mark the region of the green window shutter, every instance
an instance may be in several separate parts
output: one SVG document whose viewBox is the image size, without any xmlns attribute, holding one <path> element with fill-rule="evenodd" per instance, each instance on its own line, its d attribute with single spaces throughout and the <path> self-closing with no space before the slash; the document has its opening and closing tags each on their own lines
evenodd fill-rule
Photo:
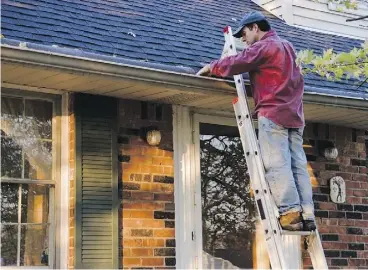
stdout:
<svg viewBox="0 0 368 270">
<path fill-rule="evenodd" d="M 75 269 L 95 268 L 114 269 L 119 268 L 118 253 L 119 248 L 118 219 L 118 211 L 119 207 L 117 165 L 118 160 L 116 127 L 117 123 L 117 100 L 112 98 L 82 94 L 76 94 L 74 102 L 76 126 L 76 196 L 75 219 Z"/>
</svg>

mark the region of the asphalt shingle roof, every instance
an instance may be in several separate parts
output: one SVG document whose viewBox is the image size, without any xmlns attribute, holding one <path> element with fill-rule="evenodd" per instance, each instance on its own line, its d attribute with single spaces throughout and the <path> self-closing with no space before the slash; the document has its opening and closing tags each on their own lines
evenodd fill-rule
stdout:
<svg viewBox="0 0 368 270">
<path fill-rule="evenodd" d="M 69 48 L 78 48 L 84 51 L 109 56 L 113 56 L 173 66 L 183 66 L 198 69 L 210 61 L 218 58 L 221 54 L 223 46 L 223 37 L 222 30 L 224 26 L 229 25 L 235 27 L 244 14 L 252 10 L 260 10 L 268 17 L 273 27 L 280 36 L 291 41 L 297 50 L 306 49 L 313 49 L 317 52 L 321 52 L 325 49 L 332 47 L 337 51 L 347 51 L 355 47 L 360 47 L 362 41 L 334 35 L 315 32 L 290 26 L 255 4 L 250 0 L 217 1 L 213 0 L 172 0 L 168 1 L 160 0 L 143 1 L 131 0 L 93 0 L 89 1 L 73 0 L 3 0 L 1 4 L 2 12 L 2 19 L 1 32 L 6 38 L 46 45 L 56 45 Z M 351 97 L 363 96 L 366 91 L 363 86 L 357 91 L 357 82 L 350 81 L 330 82 L 316 75 L 307 75 L 306 80 L 306 85 L 321 89 L 324 94 L 333 94 Z"/>
</svg>

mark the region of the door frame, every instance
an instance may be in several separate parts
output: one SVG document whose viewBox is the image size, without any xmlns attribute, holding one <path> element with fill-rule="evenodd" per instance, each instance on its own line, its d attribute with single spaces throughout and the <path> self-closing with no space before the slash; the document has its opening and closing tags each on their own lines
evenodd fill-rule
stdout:
<svg viewBox="0 0 368 270">
<path fill-rule="evenodd" d="M 200 161 L 199 128 L 199 123 L 205 123 L 222 125 L 237 126 L 235 118 L 232 118 L 233 114 L 213 111 L 206 111 L 178 105 L 173 105 L 173 133 L 174 155 L 174 179 L 175 221 L 176 257 L 176 269 L 202 269 L 202 254 L 203 250 L 202 235 L 202 222 L 195 222 L 202 219 L 201 206 L 201 198 L 200 173 Z M 258 269 L 265 269 L 269 266 L 266 247 L 261 243 L 256 247 L 257 257 L 256 265 Z M 257 229 L 257 235 L 262 242 L 264 240 L 262 231 Z M 256 227 L 261 229 L 260 224 Z M 266 255 L 267 260 L 263 259 Z M 257 121 L 255 125 L 257 128 Z"/>
<path fill-rule="evenodd" d="M 232 126 L 237 127 L 236 118 L 233 119 L 229 117 L 224 117 L 212 115 L 208 115 L 195 113 L 193 116 L 193 124 L 192 128 L 193 132 L 194 154 L 194 171 L 195 169 L 194 177 L 195 178 L 191 180 L 194 186 L 194 218 L 195 252 L 196 256 L 195 257 L 196 265 L 198 269 L 203 269 L 203 264 L 202 256 L 203 250 L 202 227 L 201 187 L 200 155 L 200 124 L 203 123 L 221 125 Z"/>
</svg>

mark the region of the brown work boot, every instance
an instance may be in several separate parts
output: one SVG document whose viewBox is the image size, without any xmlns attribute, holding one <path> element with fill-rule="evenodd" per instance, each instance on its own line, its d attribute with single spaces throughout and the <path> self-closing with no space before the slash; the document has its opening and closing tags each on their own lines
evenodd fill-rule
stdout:
<svg viewBox="0 0 368 270">
<path fill-rule="evenodd" d="M 280 216 L 280 221 L 281 227 L 285 230 L 295 231 L 299 231 L 303 229 L 303 225 L 301 216 L 299 212 L 291 212 Z"/>
</svg>

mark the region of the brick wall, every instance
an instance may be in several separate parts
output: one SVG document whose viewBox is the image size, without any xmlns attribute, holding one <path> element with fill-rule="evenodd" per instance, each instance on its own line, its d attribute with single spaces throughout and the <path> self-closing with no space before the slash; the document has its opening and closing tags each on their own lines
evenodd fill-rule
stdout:
<svg viewBox="0 0 368 270">
<path fill-rule="evenodd" d="M 69 103 L 69 169 L 69 227 L 69 244 L 68 267 L 70 269 L 74 269 L 74 235 L 75 231 L 74 224 L 75 197 L 75 128 L 74 105 L 74 96 L 70 94 Z"/>
<path fill-rule="evenodd" d="M 119 159 L 120 163 L 119 181 L 121 201 L 121 220 L 120 225 L 121 237 L 121 263 L 120 267 L 127 268 L 136 268 L 141 267 L 154 269 L 156 268 L 175 267 L 175 232 L 174 193 L 172 127 L 172 113 L 171 106 L 128 100 L 119 100 L 119 126 L 118 141 L 120 149 Z M 144 137 L 146 131 L 154 126 L 162 133 L 162 140 L 158 147 L 148 145 Z"/>
<path fill-rule="evenodd" d="M 309 169 L 313 185 L 314 197 L 317 219 L 325 253 L 328 263 L 331 268 L 360 268 L 364 269 L 368 268 L 368 183 L 366 159 L 365 131 L 321 124 L 308 124 L 305 131 L 305 144 L 311 145 L 305 149 L 309 163 Z M 342 204 L 333 203 L 330 198 L 329 180 L 335 176 L 340 176 L 345 180 L 346 188 L 346 202 Z M 339 152 L 337 160 L 329 161 L 319 153 L 319 149 L 331 142 L 335 144 Z M 307 267 L 311 265 L 310 259 L 305 253 L 304 264 Z"/>
</svg>

